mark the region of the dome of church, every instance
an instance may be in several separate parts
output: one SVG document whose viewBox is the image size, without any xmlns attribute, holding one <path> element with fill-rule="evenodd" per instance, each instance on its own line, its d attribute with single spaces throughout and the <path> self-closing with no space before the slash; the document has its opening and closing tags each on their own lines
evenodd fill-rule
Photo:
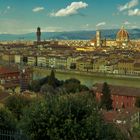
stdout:
<svg viewBox="0 0 140 140">
<path fill-rule="evenodd" d="M 121 30 L 120 28 L 120 30 L 117 34 L 116 39 L 118 41 L 124 42 L 128 42 L 129 40 L 129 34 L 124 28 L 123 26 Z"/>
</svg>

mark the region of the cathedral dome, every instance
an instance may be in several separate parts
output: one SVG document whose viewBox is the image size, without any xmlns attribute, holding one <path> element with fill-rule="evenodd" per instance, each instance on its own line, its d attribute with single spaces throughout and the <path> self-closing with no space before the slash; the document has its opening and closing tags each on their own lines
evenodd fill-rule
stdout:
<svg viewBox="0 0 140 140">
<path fill-rule="evenodd" d="M 129 34 L 124 28 L 123 26 L 121 30 L 120 28 L 120 31 L 117 33 L 116 40 L 122 42 L 128 42 L 129 40 Z"/>
</svg>

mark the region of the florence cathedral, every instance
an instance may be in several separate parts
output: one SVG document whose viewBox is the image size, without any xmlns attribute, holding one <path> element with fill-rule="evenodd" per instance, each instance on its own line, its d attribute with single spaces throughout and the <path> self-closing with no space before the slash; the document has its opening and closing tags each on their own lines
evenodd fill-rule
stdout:
<svg viewBox="0 0 140 140">
<path fill-rule="evenodd" d="M 99 31 L 96 31 L 96 35 L 95 39 L 91 40 L 91 42 L 94 46 L 98 47 L 105 46 L 112 47 L 110 46 L 115 47 L 127 47 L 136 46 L 140 44 L 140 40 L 130 40 L 130 37 L 128 31 L 123 27 L 117 32 L 116 37 L 116 39 L 102 39 L 101 36 L 101 31 L 97 30 Z"/>
</svg>

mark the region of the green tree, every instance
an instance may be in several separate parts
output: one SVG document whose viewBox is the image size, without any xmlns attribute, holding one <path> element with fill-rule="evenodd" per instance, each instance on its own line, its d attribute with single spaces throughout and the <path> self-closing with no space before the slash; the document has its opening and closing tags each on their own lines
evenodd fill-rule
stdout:
<svg viewBox="0 0 140 140">
<path fill-rule="evenodd" d="M 136 98 L 136 104 L 135 102 L 136 107 L 140 108 L 140 98 Z"/>
<path fill-rule="evenodd" d="M 44 84 L 41 88 L 40 92 L 45 95 L 50 96 L 52 96 L 56 94 L 56 92 L 54 88 L 50 85 L 48 84 Z"/>
<path fill-rule="evenodd" d="M 55 79 L 55 75 L 54 70 L 52 70 L 50 76 L 47 76 L 39 80 L 36 80 L 32 81 L 32 82 L 29 86 L 29 90 L 36 92 L 41 92 L 39 91 L 43 92 L 42 91 L 44 92 L 44 90 L 42 90 L 42 86 L 43 88 L 44 89 L 48 89 L 44 87 L 46 86 L 44 85 L 48 85 L 55 89 L 56 88 L 57 88 L 63 85 L 63 81 L 61 81 L 56 78 Z"/>
<path fill-rule="evenodd" d="M 122 130 L 118 128 L 118 126 L 113 125 L 115 124 L 110 124 L 104 123 L 102 127 L 101 135 L 99 140 L 131 140 L 128 138 L 128 134 L 123 132 L 122 131 Z"/>
<path fill-rule="evenodd" d="M 3 130 L 15 130 L 16 128 L 16 120 L 12 114 L 8 109 L 4 108 L 0 108 L 0 129 Z"/>
<path fill-rule="evenodd" d="M 63 85 L 63 86 L 66 90 L 67 93 L 73 93 L 80 92 L 83 87 L 79 84 L 81 84 L 80 81 L 74 78 L 72 78 L 67 80 L 66 80 Z"/>
<path fill-rule="evenodd" d="M 5 105 L 12 113 L 19 121 L 20 118 L 23 114 L 23 112 L 22 112 L 24 108 L 30 105 L 31 101 L 32 100 L 22 95 L 21 95 L 15 94 L 17 95 L 12 95 L 5 100 Z"/>
<path fill-rule="evenodd" d="M 29 90 L 36 92 L 39 92 L 41 87 L 40 81 L 38 80 L 34 80 L 34 82 L 33 80 L 29 86 Z"/>
<path fill-rule="evenodd" d="M 89 91 L 89 88 L 88 87 L 84 85 L 80 85 L 79 88 L 79 90 L 80 92 L 85 91 Z"/>
<path fill-rule="evenodd" d="M 48 82 L 48 78 L 50 77 L 47 76 L 41 79 L 40 80 L 40 85 L 42 86 Z"/>
<path fill-rule="evenodd" d="M 103 95 L 101 97 L 101 107 L 107 110 L 111 110 L 112 108 L 112 101 L 110 91 L 109 85 L 105 82 L 103 85 L 102 92 Z"/>
<path fill-rule="evenodd" d="M 56 87 L 56 83 L 55 80 L 56 82 L 55 74 L 54 70 L 51 70 L 51 73 L 48 79 L 48 85 L 49 85 L 55 88 Z"/>
<path fill-rule="evenodd" d="M 117 131 L 112 132 L 109 126 L 105 124 L 97 108 L 95 100 L 93 95 L 91 94 L 66 94 L 68 95 L 58 96 L 54 96 L 43 101 L 41 101 L 33 105 L 25 110 L 24 115 L 21 121 L 20 126 L 25 133 L 29 135 L 31 139 L 36 140 L 44 139 L 55 140 L 70 140 L 68 139 L 77 140 L 95 139 L 98 140 L 113 140 L 111 139 L 119 140 L 123 140 L 121 136 L 117 139 L 118 135 Z"/>
<path fill-rule="evenodd" d="M 140 139 L 140 124 L 136 124 L 138 125 L 134 127 L 133 130 L 133 139 L 137 139 L 136 140 Z"/>
</svg>

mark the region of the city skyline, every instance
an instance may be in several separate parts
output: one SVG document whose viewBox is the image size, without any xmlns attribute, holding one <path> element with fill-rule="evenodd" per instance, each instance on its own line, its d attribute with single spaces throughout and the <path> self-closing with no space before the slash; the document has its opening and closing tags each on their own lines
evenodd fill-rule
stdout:
<svg viewBox="0 0 140 140">
<path fill-rule="evenodd" d="M 40 26 L 44 32 L 55 32 L 66 31 L 85 30 L 108 29 L 117 29 L 121 26 L 125 26 L 125 27 L 130 29 L 135 28 L 139 28 L 140 24 L 140 0 L 117 0 L 119 1 L 109 0 L 105 1 L 97 0 L 92 1 L 90 0 L 80 0 L 82 1 L 74 0 L 62 0 L 59 3 L 58 0 L 26 0 L 22 1 L 16 0 L 0 0 L 0 34 L 6 33 L 11 34 L 22 34 L 26 33 L 35 32 L 37 26 Z"/>
</svg>

